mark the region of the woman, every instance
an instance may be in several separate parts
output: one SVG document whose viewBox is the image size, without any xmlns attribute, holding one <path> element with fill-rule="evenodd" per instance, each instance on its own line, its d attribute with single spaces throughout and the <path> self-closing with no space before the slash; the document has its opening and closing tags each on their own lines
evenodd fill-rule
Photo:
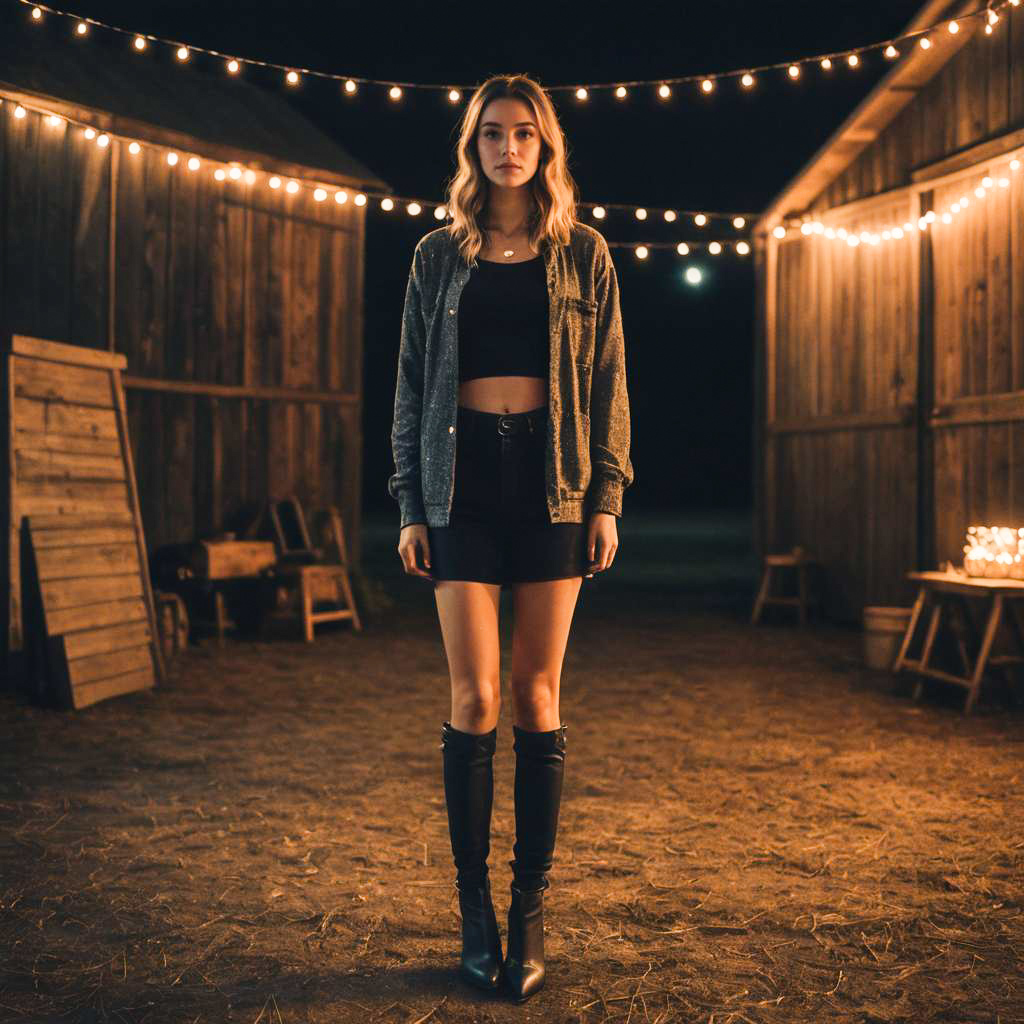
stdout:
<svg viewBox="0 0 1024 1024">
<path fill-rule="evenodd" d="M 566 145 L 551 102 L 536 81 L 521 75 L 493 77 L 478 88 L 466 107 L 457 149 L 458 169 L 448 189 L 451 224 L 428 233 L 417 245 L 406 291 L 392 433 L 395 469 L 388 491 L 401 505 L 399 550 L 406 572 L 432 581 L 451 680 L 451 719 L 442 723 L 443 779 L 462 921 L 461 976 L 488 990 L 504 984 L 519 1002 L 544 985 L 543 901 L 554 852 L 567 743 L 559 712 L 560 674 L 573 613 L 584 576 L 607 570 L 615 558 L 622 492 L 634 479 L 629 456 L 630 427 L 617 279 L 604 236 L 575 219 L 575 185 L 566 166 Z M 502 585 L 513 590 L 515 628 L 511 662 L 515 767 L 515 842 L 505 961 L 490 892 L 488 865 L 495 751 L 500 703 L 498 609 Z"/>
</svg>

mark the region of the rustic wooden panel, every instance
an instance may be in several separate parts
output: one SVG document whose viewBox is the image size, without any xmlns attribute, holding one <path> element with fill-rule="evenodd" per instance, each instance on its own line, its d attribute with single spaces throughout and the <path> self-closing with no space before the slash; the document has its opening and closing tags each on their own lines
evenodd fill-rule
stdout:
<svg viewBox="0 0 1024 1024">
<path fill-rule="evenodd" d="M 144 601 L 139 598 L 92 603 L 60 610 L 47 610 L 46 615 L 47 631 L 54 635 L 115 625 L 128 622 L 146 620 L 147 613 Z M 147 660 L 150 656 L 147 648 L 145 652 Z"/>
<path fill-rule="evenodd" d="M 108 698 L 150 688 L 154 685 L 154 677 L 152 667 L 118 675 L 106 679 L 74 686 L 74 707 L 79 709 Z"/>
<path fill-rule="evenodd" d="M 119 442 L 114 439 L 75 435 L 51 434 L 40 431 L 32 431 L 16 429 L 13 436 L 13 447 L 15 451 L 34 452 L 76 453 L 83 455 L 106 457 L 119 456 L 120 452 Z"/>
<path fill-rule="evenodd" d="M 15 452 L 15 468 L 20 480 L 99 480 L 116 481 L 125 479 L 124 465 L 119 457 L 102 456 L 56 451 L 35 451 L 22 449 Z"/>
<path fill-rule="evenodd" d="M 196 278 L 199 264 L 206 255 L 197 249 L 197 209 L 200 174 L 181 171 L 181 163 L 178 172 L 170 175 L 168 255 L 167 274 L 167 342 L 164 366 L 168 379 L 191 380 L 195 375 Z"/>
<path fill-rule="evenodd" d="M 37 433 L 45 432 L 53 434 L 112 439 L 117 442 L 117 426 L 116 415 L 112 407 L 108 409 L 92 406 L 80 406 L 45 400 L 15 397 L 13 419 L 18 428 Z"/>
<path fill-rule="evenodd" d="M 142 347 L 144 297 L 148 272 L 145 266 L 145 252 L 147 233 L 146 215 L 147 165 L 141 153 L 132 155 L 125 144 L 118 143 L 121 147 L 117 179 L 117 215 L 115 227 L 115 242 L 117 257 L 117 272 L 115 302 L 115 343 L 117 351 L 126 354 L 128 373 L 138 374 L 148 362 Z"/>
<path fill-rule="evenodd" d="M 109 678 L 129 672 L 134 672 L 151 667 L 151 660 L 148 645 L 119 650 L 112 653 L 106 653 L 78 658 L 70 661 L 68 667 L 72 685 L 78 688 L 81 684 Z"/>
<path fill-rule="evenodd" d="M 150 643 L 152 636 L 148 622 L 132 622 L 123 625 L 99 628 L 72 633 L 65 636 L 65 647 L 69 663 L 79 658 L 136 647 Z"/>
<path fill-rule="evenodd" d="M 33 322 L 34 332 L 48 338 L 66 338 L 71 336 L 71 306 L 68 284 L 72 277 L 73 227 L 74 212 L 72 207 L 71 168 L 69 149 L 75 143 L 74 128 L 62 119 L 56 127 L 43 120 L 40 130 L 38 179 L 39 197 L 39 222 L 36 245 L 40 254 L 38 292 L 40 299 L 38 318 Z"/>
<path fill-rule="evenodd" d="M 4 249 L 4 298 L 5 314 L 12 330 L 26 332 L 38 323 L 42 302 L 40 267 L 46 256 L 40 245 L 42 188 L 39 178 L 41 135 L 44 128 L 40 115 L 30 112 L 23 118 L 17 119 L 9 115 L 5 107 L 1 121 L 6 137 L 5 149 L 8 156 L 5 169 L 6 193 L 3 198 L 6 245 Z"/>
<path fill-rule="evenodd" d="M 80 579 L 55 580 L 42 584 L 42 596 L 46 608 L 54 610 L 70 609 L 93 603 L 104 603 L 143 595 L 142 581 L 138 572 L 117 576 L 108 576 L 92 580 Z"/>
<path fill-rule="evenodd" d="M 52 580 L 87 577 L 100 577 L 124 574 L 139 569 L 138 553 L 133 543 L 90 547 L 48 547 L 35 552 L 40 582 L 45 583 Z"/>
<path fill-rule="evenodd" d="M 101 408 L 111 408 L 113 404 L 109 371 L 87 367 L 75 367 L 15 356 L 14 361 L 14 391 L 16 397 L 90 406 Z"/>
<path fill-rule="evenodd" d="M 71 204 L 73 216 L 71 276 L 67 286 L 71 305 L 70 332 L 62 340 L 89 348 L 108 349 L 108 276 L 110 197 L 110 147 L 103 148 L 78 137 L 69 148 L 71 164 Z"/>
</svg>

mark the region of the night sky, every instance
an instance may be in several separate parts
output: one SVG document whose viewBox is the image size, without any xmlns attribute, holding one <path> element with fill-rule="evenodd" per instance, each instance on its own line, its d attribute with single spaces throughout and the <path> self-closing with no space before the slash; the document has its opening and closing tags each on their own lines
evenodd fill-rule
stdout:
<svg viewBox="0 0 1024 1024">
<path fill-rule="evenodd" d="M 870 44 L 899 34 L 923 0 L 778 0 L 716 0 L 710 3 L 316 3 L 303 0 L 248 2 L 129 3 L 124 0 L 93 0 L 64 9 L 125 27 L 251 58 L 376 79 L 472 86 L 494 73 L 527 73 L 546 87 L 724 72 Z M 613 250 L 619 278 L 632 417 L 633 487 L 626 492 L 624 510 L 744 507 L 751 503 L 753 272 L 749 256 L 679 256 L 672 250 L 656 250 L 642 263 L 628 250 Z M 762 73 L 752 93 L 730 80 L 705 97 L 695 86 L 675 85 L 671 101 L 660 101 L 652 88 L 633 88 L 626 103 L 601 90 L 582 104 L 570 92 L 552 94 L 569 144 L 570 165 L 583 201 L 725 211 L 762 211 L 884 73 L 889 63 L 876 51 L 854 72 L 841 63 L 829 74 L 810 66 L 795 84 L 782 70 Z M 459 110 L 439 91 L 408 90 L 397 105 L 382 87 L 363 86 L 355 101 L 340 97 L 338 83 L 307 78 L 287 99 L 404 196 L 440 201 L 452 167 Z M 386 214 L 372 204 L 367 213 L 364 506 L 366 512 L 398 515 L 387 492 L 396 361 L 406 279 L 415 242 L 439 222 L 397 210 Z M 690 240 L 703 235 L 691 222 L 638 221 L 620 210 L 598 225 L 610 242 Z M 246 68 L 249 80 L 284 93 L 279 73 Z M 684 284 L 681 272 L 693 262 L 706 272 L 699 287 Z M 168 77 L 196 72 L 168 65 Z M 16 15 L 28 10 L 6 0 Z"/>
</svg>

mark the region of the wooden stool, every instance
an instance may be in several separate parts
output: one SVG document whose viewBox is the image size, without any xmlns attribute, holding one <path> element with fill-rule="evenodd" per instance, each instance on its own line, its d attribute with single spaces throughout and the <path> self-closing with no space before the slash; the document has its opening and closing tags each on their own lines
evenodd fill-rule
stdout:
<svg viewBox="0 0 1024 1024">
<path fill-rule="evenodd" d="M 186 645 L 189 631 L 188 612 L 182 599 L 177 593 L 154 590 L 154 601 L 158 631 L 165 660 L 169 659 L 172 654 L 178 652 Z"/>
<path fill-rule="evenodd" d="M 809 567 L 815 563 L 807 555 L 802 547 L 796 546 L 789 553 L 766 555 L 764 559 L 764 573 L 751 617 L 751 624 L 759 622 L 765 605 L 770 604 L 793 606 L 798 607 L 798 621 L 801 626 L 806 625 L 809 600 L 807 578 Z M 797 574 L 798 593 L 794 596 L 770 596 L 771 583 L 776 570 L 781 570 L 794 567 Z"/>
<path fill-rule="evenodd" d="M 319 623 L 351 619 L 355 630 L 361 631 L 362 627 L 350 581 L 347 552 L 340 512 L 334 505 L 327 508 L 330 546 L 334 546 L 333 561 L 326 561 L 323 549 L 312 547 L 302 508 L 297 499 L 292 497 L 271 505 L 271 513 L 282 554 L 274 570 L 275 576 L 293 587 L 299 596 L 304 636 L 307 643 L 313 642 L 315 626 Z M 316 600 L 330 601 L 339 607 L 316 612 L 314 608 Z"/>
</svg>

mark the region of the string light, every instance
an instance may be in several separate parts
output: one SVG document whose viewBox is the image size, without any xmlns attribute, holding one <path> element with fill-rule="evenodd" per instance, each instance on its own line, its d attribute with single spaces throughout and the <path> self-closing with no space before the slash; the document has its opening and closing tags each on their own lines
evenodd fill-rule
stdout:
<svg viewBox="0 0 1024 1024">
<path fill-rule="evenodd" d="M 804 57 L 747 69 L 689 75 L 657 80 L 637 80 L 615 83 L 589 83 L 546 87 L 549 93 L 572 90 L 580 101 L 588 100 L 596 90 L 612 90 L 615 97 L 621 100 L 627 97 L 627 87 L 656 87 L 658 97 L 664 100 L 671 97 L 671 85 L 697 82 L 704 94 L 712 92 L 723 79 L 737 78 L 744 89 L 752 88 L 755 73 L 786 69 L 790 80 L 800 79 L 804 65 L 818 63 L 825 72 L 833 69 L 835 57 L 845 58 L 851 69 L 861 66 L 861 55 L 880 49 L 890 61 L 900 55 L 896 42 L 917 40 L 922 48 L 929 49 L 933 42 L 929 35 L 944 26 L 948 34 L 957 34 L 965 22 L 982 17 L 986 18 L 985 32 L 990 35 L 1000 19 L 999 10 L 1020 6 L 1022 0 L 1001 0 L 983 9 L 888 40 L 846 51 Z M 147 49 L 147 39 L 175 48 L 181 62 L 187 61 L 193 51 L 224 60 L 229 74 L 237 74 L 243 64 L 278 70 L 284 74 L 286 85 L 297 86 L 300 80 L 299 71 L 274 62 L 234 56 L 194 45 L 187 45 L 157 36 L 140 34 L 93 18 L 86 19 L 65 10 L 25 0 L 18 1 L 28 7 L 33 22 L 41 22 L 45 13 L 76 20 L 76 33 L 84 36 L 91 25 L 133 38 L 133 46 L 138 52 Z M 304 68 L 301 73 L 317 78 L 342 81 L 345 94 L 350 96 L 356 94 L 358 82 L 389 87 L 392 100 L 400 98 L 403 90 L 396 84 L 368 78 L 358 78 Z M 476 88 L 470 85 L 459 87 L 405 82 L 405 88 L 442 89 L 451 103 L 461 102 L 465 90 Z"/>
<path fill-rule="evenodd" d="M 949 226 L 970 204 L 970 197 L 965 193 L 951 203 L 946 209 L 939 211 L 932 209 L 925 211 L 915 222 L 907 221 L 900 225 L 888 226 L 879 231 L 848 232 L 845 227 L 834 228 L 824 225 L 821 221 L 804 219 L 799 226 L 802 235 L 820 234 L 829 239 L 838 239 L 853 247 L 862 244 L 878 245 L 884 241 L 899 240 L 912 235 L 914 231 L 927 232 L 936 221 Z M 1018 154 L 1006 160 L 1007 173 L 995 175 L 994 171 L 983 175 L 973 191 L 977 200 L 984 200 L 996 186 L 1006 189 L 1012 185 L 1012 175 L 1020 172 L 1021 160 Z M 784 239 L 788 234 L 787 227 L 780 223 L 771 230 L 775 238 Z"/>
<path fill-rule="evenodd" d="M 195 154 L 180 154 L 170 148 L 147 142 L 146 146 L 152 151 L 160 154 L 171 168 L 181 163 L 192 173 L 198 172 L 205 166 L 217 182 L 244 180 L 250 186 L 259 184 L 261 177 L 255 169 L 202 158 Z M 734 229 L 741 230 L 753 214 L 711 213 L 662 209 L 656 211 L 626 204 L 599 204 L 579 203 L 580 211 L 589 209 L 595 221 L 607 219 L 610 210 L 631 211 L 635 220 L 644 221 L 653 213 L 660 213 L 665 223 L 676 223 L 681 215 L 692 216 L 695 224 L 702 227 L 708 224 L 710 218 L 728 219 Z M 144 146 L 137 140 L 106 133 L 98 133 L 92 126 L 17 102 L 13 107 L 13 117 L 24 119 L 30 109 L 41 116 L 49 124 L 58 126 L 65 123 L 82 131 L 84 138 L 96 141 L 98 146 L 108 147 L 112 141 L 120 141 L 133 156 L 139 156 Z M 324 202 L 333 194 L 336 205 L 346 205 L 350 197 L 348 191 L 323 183 L 284 179 L 275 173 L 261 176 L 266 186 L 272 191 L 283 189 L 291 195 L 307 190 L 316 203 Z M 419 216 L 426 208 L 432 208 L 433 216 L 438 221 L 448 220 L 449 212 L 446 206 L 413 198 L 380 195 L 380 209 L 387 211 L 395 210 L 397 203 L 402 203 L 408 216 Z M 706 245 L 713 253 L 722 252 L 727 245 L 741 255 L 750 250 L 746 243 L 741 247 L 734 238 L 699 243 L 673 242 L 645 242 L 641 245 L 648 251 L 671 246 L 681 255 L 689 254 L 692 244 Z M 364 207 L 368 200 L 367 194 L 360 192 L 352 200 L 356 207 Z M 0 93 L 0 106 L 4 102 Z"/>
</svg>

